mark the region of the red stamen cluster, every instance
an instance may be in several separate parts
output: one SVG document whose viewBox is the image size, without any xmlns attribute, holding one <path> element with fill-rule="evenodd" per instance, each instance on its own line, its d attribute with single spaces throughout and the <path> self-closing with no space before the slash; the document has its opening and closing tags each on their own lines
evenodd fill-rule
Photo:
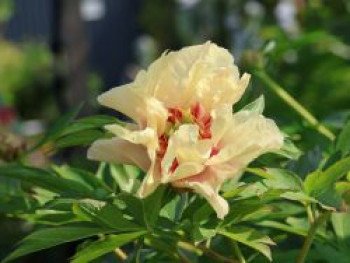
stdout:
<svg viewBox="0 0 350 263">
<path fill-rule="evenodd" d="M 210 157 L 212 157 L 218 154 L 220 150 L 219 148 L 214 146 L 215 147 L 212 147 L 210 155 Z"/>
<path fill-rule="evenodd" d="M 161 159 L 163 158 L 167 149 L 168 145 L 168 139 L 164 134 L 160 136 L 158 140 L 159 144 L 159 148 L 157 152 L 157 156 Z"/>
<path fill-rule="evenodd" d="M 206 112 L 202 105 L 199 103 L 195 103 L 190 109 L 190 116 L 193 122 L 198 125 L 199 131 L 200 139 L 211 139 L 211 127 L 212 119 L 210 113 Z M 177 108 L 168 108 L 168 117 L 167 121 L 170 128 L 174 129 L 177 124 L 181 124 L 184 120 L 184 112 Z M 159 137 L 159 148 L 157 154 L 160 163 L 164 156 L 166 152 L 168 146 L 169 134 L 165 133 Z M 169 168 L 169 172 L 172 173 L 176 170 L 179 165 L 179 161 L 175 158 L 172 163 L 171 167 Z M 210 157 L 217 155 L 219 152 L 219 148 L 213 147 L 210 154 Z"/>
<path fill-rule="evenodd" d="M 172 124 L 175 124 L 177 122 L 181 122 L 183 117 L 183 114 L 181 110 L 176 108 L 170 108 L 169 107 L 168 112 L 169 113 L 167 121 Z"/>
<path fill-rule="evenodd" d="M 201 139 L 210 139 L 211 137 L 211 129 L 210 131 L 212 119 L 209 113 L 205 111 L 201 104 L 197 103 L 191 107 L 191 114 L 193 118 L 195 123 L 199 126 L 199 134 L 200 132 Z"/>
</svg>

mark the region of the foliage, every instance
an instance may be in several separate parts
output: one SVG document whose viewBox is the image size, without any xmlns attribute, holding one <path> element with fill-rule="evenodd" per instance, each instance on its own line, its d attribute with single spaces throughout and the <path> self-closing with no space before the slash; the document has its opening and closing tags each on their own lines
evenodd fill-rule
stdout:
<svg viewBox="0 0 350 263">
<path fill-rule="evenodd" d="M 240 258 L 249 258 L 255 262 L 264 262 L 282 257 L 285 252 L 281 245 L 291 241 L 310 237 L 310 229 L 317 226 L 313 234 L 313 245 L 307 262 L 313 262 L 313 256 L 318 250 L 331 251 L 342 263 L 348 259 L 347 241 L 350 233 L 346 228 L 348 215 L 345 211 L 349 202 L 350 178 L 347 174 L 350 170 L 348 124 L 339 135 L 331 150 L 317 165 L 316 170 L 312 170 L 302 177 L 288 168 L 291 163 L 296 167 L 307 164 L 302 157 L 296 160 L 290 159 L 296 155 L 281 155 L 284 164 L 278 168 L 274 168 L 275 159 L 266 159 L 264 169 L 258 167 L 248 168 L 240 183 L 229 183 L 223 189 L 223 194 L 230 204 L 230 214 L 223 220 L 218 220 L 213 209 L 200 197 L 192 193 L 176 193 L 168 187 L 162 187 L 146 199 L 139 199 L 133 196 L 144 174 L 138 168 L 126 165 L 115 165 L 102 163 L 94 173 L 66 165 L 61 166 L 53 165 L 47 169 L 32 168 L 19 163 L 6 164 L 0 167 L 0 176 L 6 186 L 1 189 L 2 202 L 0 208 L 3 213 L 16 216 L 46 227 L 36 231 L 21 241 L 15 250 L 3 262 L 9 261 L 30 253 L 75 240 L 88 240 L 86 245 L 80 247 L 71 262 L 87 262 L 110 253 L 115 253 L 116 248 L 134 241 L 135 251 L 128 257 L 147 262 L 165 260 L 169 262 L 213 262 L 225 260 L 232 262 Z M 115 119 L 97 115 L 81 119 L 73 120 L 78 108 L 59 119 L 46 134 L 36 147 L 49 144 L 61 147 L 84 145 L 91 142 L 80 139 L 81 133 L 100 129 L 101 125 L 115 122 Z M 231 248 L 221 251 L 217 246 L 224 241 Z M 263 101 L 259 99 L 256 103 L 248 106 L 258 110 Z M 65 144 L 61 144 L 62 140 L 68 137 Z M 102 131 L 99 136 L 106 136 Z M 342 154 L 337 156 L 339 150 Z"/>
<path fill-rule="evenodd" d="M 28 155 L 39 150 L 54 153 L 72 147 L 87 146 L 97 139 L 110 137 L 102 127 L 119 121 L 112 117 L 98 115 L 76 119 L 81 104 L 57 120 L 44 135 L 36 140 L 34 145 L 0 164 L 0 214 L 31 222 L 36 230 L 23 239 L 2 262 L 8 262 L 31 253 L 69 242 L 81 241 L 71 262 L 102 262 L 109 255 L 128 262 L 249 262 L 257 263 L 274 262 L 318 263 L 322 262 L 348 262 L 350 257 L 350 123 L 348 111 L 349 47 L 349 35 L 345 33 L 349 22 L 350 5 L 345 1 L 308 1 L 299 7 L 297 21 L 299 30 L 295 31 L 277 25 L 273 18 L 274 1 L 259 1 L 260 12 L 253 13 L 238 1 L 194 1 L 192 6 L 181 6 L 179 1 L 144 1 L 144 12 L 141 16 L 146 31 L 154 37 L 160 50 L 201 42 L 207 37 L 235 51 L 235 56 L 253 75 L 253 88 L 243 100 L 245 105 L 263 92 L 267 103 L 262 97 L 247 105 L 247 109 L 259 112 L 266 104 L 269 115 L 276 117 L 286 134 L 285 146 L 277 152 L 260 157 L 245 171 L 240 181 L 229 181 L 222 189 L 222 195 L 229 201 L 230 213 L 222 220 L 218 220 L 214 211 L 202 198 L 191 192 L 178 192 L 170 187 L 161 187 L 145 200 L 134 196 L 145 175 L 138 167 L 102 163 L 90 170 L 89 165 L 77 168 L 69 164 L 49 164 L 45 169 L 28 166 Z M 18 49 L 3 43 L 13 58 L 24 56 Z M 36 67 L 28 65 L 27 70 L 18 70 L 15 74 L 23 73 L 25 81 Z M 11 80 L 11 74 L 2 74 L 0 65 L 0 74 L 12 87 L 22 86 Z M 6 68 L 11 69 L 15 60 L 9 59 L 0 63 L 9 63 Z M 233 13 L 237 19 L 236 24 L 230 20 Z"/>
</svg>

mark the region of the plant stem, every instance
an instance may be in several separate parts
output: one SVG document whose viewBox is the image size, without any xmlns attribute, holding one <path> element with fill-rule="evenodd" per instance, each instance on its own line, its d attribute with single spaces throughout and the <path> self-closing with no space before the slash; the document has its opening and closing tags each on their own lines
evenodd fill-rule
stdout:
<svg viewBox="0 0 350 263">
<path fill-rule="evenodd" d="M 325 222 L 328 218 L 331 212 L 332 211 L 327 211 L 322 214 L 315 220 L 313 224 L 310 225 L 309 231 L 307 236 L 299 253 L 295 262 L 296 263 L 304 263 L 309 251 L 317 231 L 317 228 Z"/>
<path fill-rule="evenodd" d="M 197 248 L 201 249 L 205 255 L 209 257 L 215 261 L 213 262 L 231 263 L 241 263 L 241 262 L 236 260 L 227 258 L 228 257 L 223 256 L 218 253 L 214 251 L 202 244 L 198 244 L 200 245 L 197 245 Z"/>
<path fill-rule="evenodd" d="M 306 208 L 307 210 L 308 217 L 310 225 L 311 225 L 313 224 L 315 220 L 314 218 L 314 214 L 312 208 L 310 204 L 308 204 Z"/>
<path fill-rule="evenodd" d="M 286 91 L 278 84 L 262 69 L 258 69 L 253 71 L 254 76 L 258 77 L 265 85 L 279 97 L 294 110 L 303 118 L 315 129 L 321 134 L 328 138 L 328 139 L 332 141 L 335 139 L 335 135 L 326 127 L 322 124 L 303 106 Z"/>
<path fill-rule="evenodd" d="M 128 256 L 122 249 L 118 248 L 117 247 L 114 251 L 115 254 L 117 258 L 123 261 L 127 260 Z"/>
<path fill-rule="evenodd" d="M 238 244 L 236 243 L 238 242 L 233 241 L 232 243 L 236 254 L 240 263 L 246 263 L 246 261 L 240 249 Z"/>
<path fill-rule="evenodd" d="M 178 251 L 176 255 L 177 255 L 179 262 L 184 263 L 192 263 L 188 258 L 183 255 Z"/>
</svg>

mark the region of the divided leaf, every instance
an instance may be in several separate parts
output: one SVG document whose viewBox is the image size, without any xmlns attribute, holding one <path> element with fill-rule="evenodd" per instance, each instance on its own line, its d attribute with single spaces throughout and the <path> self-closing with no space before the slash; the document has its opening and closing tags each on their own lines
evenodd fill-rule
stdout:
<svg viewBox="0 0 350 263">
<path fill-rule="evenodd" d="M 304 183 L 305 189 L 308 194 L 315 197 L 318 197 L 325 193 L 331 189 L 333 189 L 336 182 L 346 174 L 350 169 L 350 156 L 339 161 L 332 165 L 324 171 L 318 170 L 308 175 Z"/>
<path fill-rule="evenodd" d="M 350 119 L 343 128 L 340 134 L 338 135 L 336 143 L 336 150 L 341 151 L 344 156 L 350 151 Z"/>
<path fill-rule="evenodd" d="M 268 258 L 271 262 L 272 260 L 271 251 L 269 245 L 274 245 L 275 243 L 267 236 L 255 230 L 250 228 L 242 227 L 235 226 L 226 231 L 227 230 L 222 230 L 218 231 L 218 233 L 231 239 L 235 241 L 239 242 L 252 248 L 258 251 Z"/>
<path fill-rule="evenodd" d="M 106 227 L 113 229 L 117 231 L 134 231 L 139 230 L 144 228 L 137 224 L 134 219 L 129 215 L 125 214 L 121 208 L 114 204 L 107 203 L 95 200 L 89 200 L 87 199 L 74 204 L 73 209 L 76 214 L 81 217 L 92 221 L 101 226 Z"/>
<path fill-rule="evenodd" d="M 34 150 L 38 148 L 47 142 L 51 140 L 54 140 L 58 138 L 66 127 L 69 125 L 78 114 L 84 104 L 81 103 L 57 120 L 45 134 L 45 136 L 30 150 Z"/>
<path fill-rule="evenodd" d="M 31 184 L 61 195 L 72 197 L 94 197 L 96 196 L 95 192 L 87 187 L 83 184 L 73 180 L 59 177 L 45 170 L 41 169 L 17 165 L 7 165 L 5 166 L 0 166 L 0 175 L 5 177 L 14 179 L 18 179 Z"/>
<path fill-rule="evenodd" d="M 147 233 L 146 231 L 139 231 L 137 232 L 133 232 L 124 234 L 116 235 L 109 235 L 100 240 L 94 242 L 90 244 L 75 254 L 71 262 L 74 263 L 83 263 L 90 262 L 95 259 L 108 253 L 113 251 L 117 248 L 126 244 L 138 238 Z"/>
<path fill-rule="evenodd" d="M 59 245 L 64 243 L 73 241 L 89 237 L 96 235 L 110 232 L 111 230 L 107 228 L 103 228 L 88 224 L 77 224 L 75 225 L 65 226 L 52 228 L 42 229 L 35 232 L 29 235 L 22 240 L 19 244 L 18 248 L 4 259 L 2 263 L 8 262 L 31 253 Z"/>
</svg>

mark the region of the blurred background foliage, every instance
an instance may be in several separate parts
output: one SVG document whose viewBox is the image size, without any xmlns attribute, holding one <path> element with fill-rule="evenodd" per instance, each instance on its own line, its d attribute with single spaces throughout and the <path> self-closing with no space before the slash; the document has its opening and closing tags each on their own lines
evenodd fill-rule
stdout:
<svg viewBox="0 0 350 263">
<path fill-rule="evenodd" d="M 11 37 L 18 33 L 12 23 L 22 23 L 18 15 L 26 12 L 25 1 L 0 0 L 0 165 L 19 155 L 22 149 L 31 145 L 33 137 L 38 136 L 56 119 L 72 107 L 85 100 L 84 115 L 101 111 L 95 101 L 96 95 L 112 86 L 130 81 L 141 67 L 145 67 L 166 50 L 176 49 L 210 40 L 230 50 L 241 70 L 253 73 L 252 83 L 237 108 L 253 100 L 263 93 L 266 101 L 266 115 L 275 119 L 296 144 L 307 153 L 305 159 L 318 163 L 327 147 L 325 138 L 315 133 L 313 129 L 285 104 L 256 77 L 252 69 L 260 66 L 279 84 L 337 134 L 350 115 L 350 2 L 346 0 L 248 0 L 144 0 L 140 1 L 88 0 L 67 0 L 33 1 L 33 6 L 47 6 L 50 16 L 41 21 L 50 20 L 48 38 L 28 32 L 21 38 Z M 0 230 L 2 234 L 0 242 L 0 258 L 8 252 L 18 239 L 34 227 L 30 224 L 5 218 L 6 202 L 10 194 L 17 197 L 16 182 L 0 182 Z M 50 258 L 52 262 L 61 262 L 71 255 L 74 245 L 39 253 L 35 256 L 25 258 L 20 262 L 44 262 L 52 252 L 57 256 Z M 85 148 L 60 152 L 54 161 L 62 163 L 72 160 L 81 167 L 89 167 L 90 163 L 85 162 Z M 33 152 L 28 162 L 33 165 L 44 167 L 52 161 L 50 149 Z M 34 21 L 39 13 L 28 12 L 27 16 Z M 23 198 L 16 198 L 15 202 L 23 202 Z M 304 168 L 294 167 L 295 171 Z"/>
</svg>

